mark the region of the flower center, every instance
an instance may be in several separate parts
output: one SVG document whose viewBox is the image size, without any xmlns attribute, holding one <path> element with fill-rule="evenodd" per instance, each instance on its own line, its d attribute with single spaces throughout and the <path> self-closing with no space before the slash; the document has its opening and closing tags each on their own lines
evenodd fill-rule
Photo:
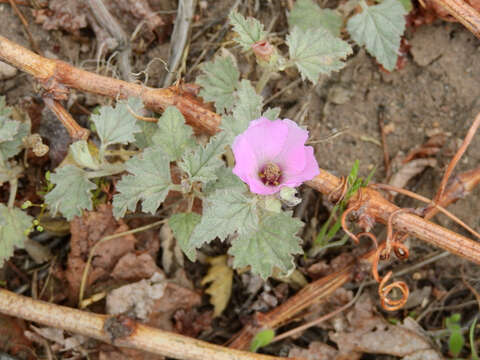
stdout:
<svg viewBox="0 0 480 360">
<path fill-rule="evenodd" d="M 259 173 L 259 176 L 264 184 L 266 185 L 275 186 L 279 185 L 279 181 L 282 174 L 281 171 L 280 167 L 274 163 L 270 162 L 265 165 Z"/>
</svg>

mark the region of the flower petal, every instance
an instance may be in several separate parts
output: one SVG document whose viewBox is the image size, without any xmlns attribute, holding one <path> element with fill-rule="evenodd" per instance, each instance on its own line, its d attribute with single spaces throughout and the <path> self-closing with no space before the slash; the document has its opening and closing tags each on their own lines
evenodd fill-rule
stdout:
<svg viewBox="0 0 480 360">
<path fill-rule="evenodd" d="M 250 126 L 242 135 L 246 136 L 250 145 L 255 153 L 259 162 L 263 165 L 267 162 L 273 160 L 283 149 L 283 147 L 289 133 L 288 125 L 281 120 L 271 121 L 264 117 L 263 117 L 251 122 Z"/>
<path fill-rule="evenodd" d="M 319 167 L 316 159 L 314 155 L 314 150 L 312 146 L 308 146 L 304 148 L 305 167 L 300 171 L 296 173 L 286 173 L 282 181 L 285 186 L 294 187 L 301 185 L 304 182 L 312 179 L 320 173 Z"/>
<path fill-rule="evenodd" d="M 251 192 L 263 195 L 270 195 L 275 193 L 278 192 L 283 185 L 273 186 L 266 185 L 259 179 L 255 178 L 251 178 L 247 183 L 248 183 Z"/>
<path fill-rule="evenodd" d="M 234 169 L 233 167 L 232 172 L 245 182 L 248 184 L 251 177 L 258 177 L 258 173 L 259 169 L 258 161 L 255 153 L 249 142 L 248 137 L 244 134 L 237 136 L 232 146 L 232 151 L 233 151 L 236 163 Z"/>
</svg>

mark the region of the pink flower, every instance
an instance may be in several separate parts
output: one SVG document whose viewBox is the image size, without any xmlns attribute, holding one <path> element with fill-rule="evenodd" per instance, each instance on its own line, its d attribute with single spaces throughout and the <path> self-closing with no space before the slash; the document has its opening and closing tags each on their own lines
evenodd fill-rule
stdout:
<svg viewBox="0 0 480 360">
<path fill-rule="evenodd" d="M 266 118 L 262 117 L 251 122 L 247 130 L 235 138 L 232 148 L 236 162 L 233 172 L 249 185 L 251 192 L 264 195 L 274 194 L 284 187 L 296 187 L 319 174 L 319 168 L 311 146 L 304 146 L 308 136 L 308 131 L 302 129 L 294 122 L 288 119 L 271 121 Z"/>
</svg>

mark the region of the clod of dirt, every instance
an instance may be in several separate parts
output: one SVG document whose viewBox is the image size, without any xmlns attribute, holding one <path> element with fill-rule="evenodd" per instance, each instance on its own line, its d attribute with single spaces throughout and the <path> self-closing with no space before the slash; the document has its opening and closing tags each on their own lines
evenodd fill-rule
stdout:
<svg viewBox="0 0 480 360">
<path fill-rule="evenodd" d="M 411 47 L 410 52 L 412 55 L 414 60 L 418 65 L 422 66 L 426 66 L 430 64 L 440 57 L 444 53 L 444 49 L 442 46 L 438 46 L 439 43 L 444 41 L 444 34 L 440 31 L 432 31 L 427 27 L 423 27 L 418 29 L 414 37 L 410 41 Z"/>
</svg>

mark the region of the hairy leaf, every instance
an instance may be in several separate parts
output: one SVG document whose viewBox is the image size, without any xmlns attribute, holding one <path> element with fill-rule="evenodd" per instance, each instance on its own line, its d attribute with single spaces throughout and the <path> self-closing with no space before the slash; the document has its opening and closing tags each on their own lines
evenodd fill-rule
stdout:
<svg viewBox="0 0 480 360">
<path fill-rule="evenodd" d="M 281 110 L 279 107 L 274 107 L 276 108 L 269 108 L 261 115 L 264 117 L 268 118 L 268 119 L 273 121 L 279 118 L 279 117 Z"/>
<path fill-rule="evenodd" d="M 154 145 L 153 139 L 152 141 L 153 136 L 158 129 L 157 123 L 144 121 L 140 120 L 137 120 L 137 124 L 141 130 L 140 132 L 135 134 L 135 144 L 141 149 L 145 149 Z"/>
<path fill-rule="evenodd" d="M 70 145 L 70 151 L 76 163 L 83 167 L 91 169 L 98 169 L 100 164 L 96 158 L 91 153 L 89 148 L 89 144 L 84 140 L 80 140 L 75 142 Z"/>
<path fill-rule="evenodd" d="M 249 80 L 242 80 L 240 84 L 236 95 L 238 99 L 233 111 L 233 116 L 225 116 L 222 122 L 221 128 L 229 135 L 230 141 L 233 141 L 233 138 L 247 129 L 249 124 L 253 120 L 258 119 L 261 115 L 263 98 L 256 93 Z"/>
<path fill-rule="evenodd" d="M 330 9 L 321 9 L 313 0 L 297 0 L 294 5 L 288 17 L 289 28 L 292 29 L 296 26 L 304 31 L 316 29 L 323 29 L 329 31 L 334 36 L 340 36 L 340 30 L 342 26 L 342 18 L 338 12 Z"/>
<path fill-rule="evenodd" d="M 113 211 L 114 215 L 117 219 L 124 216 L 127 210 L 135 211 L 138 201 L 142 201 L 142 211 L 154 214 L 167 195 L 171 184 L 170 163 L 168 157 L 159 146 L 156 147 L 148 148 L 141 154 L 133 157 L 126 162 L 126 170 L 133 175 L 125 175 L 117 184 L 116 188 L 119 193 L 114 196 L 113 201 Z"/>
<path fill-rule="evenodd" d="M 14 247 L 23 248 L 26 237 L 26 232 L 31 227 L 33 218 L 18 208 L 9 209 L 6 205 L 0 203 L 0 266 L 2 266 L 4 261 L 13 255 Z"/>
<path fill-rule="evenodd" d="M 362 0 L 360 4 L 362 8 L 362 12 L 350 18 L 347 24 L 347 29 L 353 40 L 360 45 L 364 45 L 369 53 L 376 58 L 379 63 L 388 71 L 393 71 L 396 66 L 401 39 L 401 37 L 404 32 L 406 24 L 405 16 L 407 12 L 401 2 L 397 0 L 384 0 L 381 4 L 369 6 Z"/>
<path fill-rule="evenodd" d="M 344 67 L 345 63 L 341 60 L 346 58 L 352 51 L 350 45 L 344 41 L 333 36 L 328 31 L 321 29 L 312 30 L 305 32 L 296 26 L 291 33 L 287 36 L 287 43 L 289 47 L 290 58 L 298 68 L 303 79 L 307 78 L 315 84 L 318 80 L 320 73 L 329 74 L 333 71 L 337 71 Z"/>
<path fill-rule="evenodd" d="M 201 283 L 203 285 L 211 283 L 205 292 L 210 295 L 210 302 L 214 307 L 214 312 L 213 316 L 216 317 L 222 313 L 226 307 L 229 301 L 231 295 L 233 278 L 233 270 L 228 266 L 227 262 L 228 258 L 227 255 L 221 255 L 208 259 L 210 267 L 206 275 L 202 280 Z"/>
<path fill-rule="evenodd" d="M 5 96 L 0 96 L 0 116 L 2 116 L 9 117 L 11 114 L 11 107 L 8 107 L 6 104 Z"/>
<path fill-rule="evenodd" d="M 134 134 L 141 131 L 140 127 L 137 125 L 135 117 L 131 114 L 128 108 L 127 103 L 123 102 L 118 102 L 115 108 L 108 106 L 104 106 L 99 109 L 99 114 L 93 114 L 91 118 L 95 125 L 98 134 L 101 140 L 103 148 L 108 146 L 108 145 L 116 143 L 120 144 L 124 144 L 135 141 L 135 137 Z"/>
<path fill-rule="evenodd" d="M 291 213 L 283 212 L 278 213 L 271 213 L 261 220 L 258 228 L 253 231 L 240 233 L 239 237 L 233 240 L 229 253 L 234 256 L 234 267 L 238 268 L 246 266 L 251 266 L 251 271 L 258 274 L 264 279 L 268 278 L 272 273 L 274 267 L 278 267 L 282 271 L 287 273 L 294 269 L 294 260 L 292 254 L 298 254 L 302 253 L 302 249 L 300 245 L 301 239 L 296 235 L 303 225 L 301 221 L 291 216 Z"/>
<path fill-rule="evenodd" d="M 205 183 L 216 180 L 216 176 L 215 173 L 216 169 L 223 165 L 223 163 L 220 157 L 225 151 L 225 147 L 227 144 L 227 135 L 223 132 L 211 138 L 209 142 L 205 147 L 201 146 L 196 147 L 184 155 L 183 159 L 179 164 L 180 168 L 186 172 L 189 176 L 191 181 L 199 181 Z"/>
<path fill-rule="evenodd" d="M 229 235 L 236 232 L 240 233 L 251 232 L 258 226 L 258 218 L 256 208 L 256 200 L 248 197 L 237 191 L 221 190 L 207 197 L 205 206 L 200 224 L 195 228 L 189 241 L 189 248 L 197 248 L 206 243 L 218 237 L 223 240 Z"/>
<path fill-rule="evenodd" d="M 4 116 L 0 116 L 0 143 L 13 140 L 15 135 L 17 134 L 20 123 L 20 122 L 13 120 L 11 120 Z"/>
<path fill-rule="evenodd" d="M 178 213 L 173 215 L 172 215 L 168 221 L 168 223 L 173 232 L 179 246 L 189 259 L 193 259 L 196 257 L 195 253 L 195 249 L 189 245 L 189 241 L 192 233 L 195 227 L 199 222 L 200 224 L 201 216 L 196 213 Z"/>
<path fill-rule="evenodd" d="M 226 190 L 237 191 L 242 192 L 246 190 L 245 182 L 244 184 L 238 176 L 233 173 L 231 168 L 223 167 L 219 167 L 216 172 L 217 180 L 208 183 L 204 189 L 204 193 L 208 195 L 212 193 L 217 190 Z"/>
<path fill-rule="evenodd" d="M 244 50 L 248 50 L 254 43 L 266 38 L 267 34 L 268 33 L 264 30 L 264 26 L 257 20 L 251 17 L 246 18 L 236 11 L 232 11 L 229 16 L 229 19 L 234 28 L 234 30 L 239 36 L 235 40 L 242 46 Z"/>
<path fill-rule="evenodd" d="M 55 173 L 51 174 L 50 179 L 51 183 L 57 185 L 45 196 L 45 200 L 53 215 L 60 211 L 67 220 L 71 220 L 76 216 L 80 216 L 83 209 L 92 210 L 91 190 L 96 189 L 96 185 L 90 181 L 87 176 L 87 172 L 73 165 L 66 165 L 57 169 Z"/>
<path fill-rule="evenodd" d="M 153 136 L 152 140 L 156 145 L 160 146 L 165 153 L 169 158 L 170 161 L 175 161 L 181 158 L 187 148 L 191 147 L 195 144 L 191 127 L 185 124 L 185 119 L 179 110 L 173 106 L 169 106 L 164 112 L 160 118 L 158 124 L 158 129 Z"/>
<path fill-rule="evenodd" d="M 196 82 L 203 87 L 199 94 L 205 101 L 214 102 L 217 112 L 221 113 L 226 110 L 230 110 L 234 103 L 234 93 L 238 85 L 239 79 L 239 72 L 236 66 L 230 57 L 217 57 L 215 61 L 202 64 L 201 69 L 204 73 L 196 78 Z"/>
</svg>

